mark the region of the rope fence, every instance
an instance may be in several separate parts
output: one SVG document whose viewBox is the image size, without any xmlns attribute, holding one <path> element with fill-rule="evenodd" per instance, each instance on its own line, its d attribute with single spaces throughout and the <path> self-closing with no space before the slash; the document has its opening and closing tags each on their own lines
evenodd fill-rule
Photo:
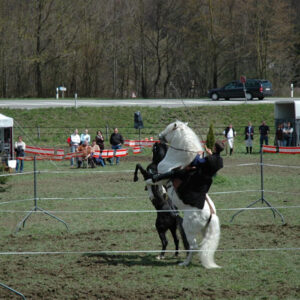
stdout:
<svg viewBox="0 0 300 300">
<path fill-rule="evenodd" d="M 154 213 L 173 212 L 174 214 L 174 210 L 155 210 L 151 209 L 153 210 L 84 210 L 86 211 L 80 210 L 67 211 L 65 210 L 48 210 L 49 213 L 76 213 L 74 214 L 85 213 L 91 214 L 98 213 Z M 257 210 L 278 209 L 289 209 L 300 208 L 300 204 L 299 206 L 289 206 L 267 207 L 260 207 L 238 208 L 229 208 L 217 209 L 217 211 L 229 211 L 250 210 Z M 24 210 L 0 210 L 0 213 L 28 213 L 32 211 Z M 183 212 L 193 212 L 196 210 L 194 209 L 181 209 L 178 211 Z M 35 211 L 35 213 L 43 213 L 43 211 Z"/>
<path fill-rule="evenodd" d="M 0 256 L 21 255 L 27 255 L 25 256 L 32 255 L 90 255 L 113 254 L 136 253 L 161 253 L 161 250 L 105 250 L 103 251 L 35 251 L 27 251 L 13 252 L 15 251 L 7 252 L 0 252 Z M 300 248 L 296 247 L 291 247 L 287 248 L 245 248 L 223 249 L 212 250 L 190 249 L 191 250 L 178 249 L 178 252 L 182 253 L 193 252 L 199 253 L 204 251 L 207 252 L 211 251 L 220 252 L 245 252 L 268 251 L 299 251 Z M 163 250 L 167 253 L 174 253 L 176 250 Z"/>
<path fill-rule="evenodd" d="M 89 168 L 85 169 L 87 170 L 78 170 L 74 171 L 62 170 L 58 170 L 54 171 L 50 170 L 39 170 L 35 172 L 38 174 L 75 174 L 100 173 L 104 174 L 105 173 L 132 173 L 136 170 L 131 169 L 125 170 L 93 170 Z M 226 166 L 225 164 L 224 168 L 240 167 L 253 166 L 263 166 L 274 167 L 283 168 L 300 169 L 300 166 L 290 165 L 280 165 L 274 164 L 262 163 L 256 162 L 258 163 L 246 163 L 234 165 Z M 18 173 L 14 173 L 0 174 L 0 177 L 19 176 L 26 175 L 30 175 L 36 173 L 33 171 L 27 171 L 29 172 Z"/>
<path fill-rule="evenodd" d="M 137 199 L 146 199 L 147 197 L 145 194 L 144 195 L 132 196 L 118 196 L 96 197 L 74 197 L 68 198 L 60 197 L 42 198 L 44 197 L 38 198 L 37 199 L 37 200 L 42 201 L 59 201 L 64 200 L 68 201 L 77 200 L 81 201 L 90 200 L 116 200 Z M 208 194 L 211 195 L 217 195 L 228 194 L 247 193 L 251 193 L 249 192 L 255 193 L 264 191 L 265 192 L 269 193 L 282 194 L 294 195 L 298 195 L 300 194 L 289 192 L 282 191 L 284 192 L 282 192 L 267 190 L 256 189 L 258 190 L 244 190 L 232 191 L 216 192 L 212 192 Z M 29 199 L 14 200 L 2 202 L 0 202 L 0 205 L 10 204 L 24 202 L 32 201 L 35 199 L 33 198 L 27 198 Z"/>
</svg>

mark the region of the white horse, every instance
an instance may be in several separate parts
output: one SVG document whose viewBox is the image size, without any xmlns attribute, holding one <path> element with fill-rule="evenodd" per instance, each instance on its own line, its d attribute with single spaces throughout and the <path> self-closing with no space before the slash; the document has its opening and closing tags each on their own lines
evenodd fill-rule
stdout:
<svg viewBox="0 0 300 300">
<path fill-rule="evenodd" d="M 197 236 L 202 232 L 203 239 L 200 245 L 200 250 L 199 254 L 202 265 L 206 268 L 220 268 L 214 261 L 214 254 L 218 246 L 220 237 L 220 226 L 214 203 L 207 194 L 206 199 L 203 209 L 199 209 L 189 205 L 184 204 L 177 194 L 171 181 L 167 183 L 165 179 L 155 183 L 150 179 L 146 182 L 150 184 L 166 184 L 167 188 L 168 195 L 178 209 L 184 211 L 183 226 L 191 250 L 196 250 L 198 249 Z M 159 135 L 160 140 L 169 143 L 169 148 L 165 157 L 158 165 L 158 173 L 164 173 L 178 167 L 184 168 L 192 162 L 198 152 L 204 150 L 198 137 L 191 128 L 187 127 L 187 123 L 177 121 L 167 126 Z M 179 265 L 187 265 L 191 262 L 194 252 L 192 251 L 188 255 L 185 261 Z"/>
</svg>

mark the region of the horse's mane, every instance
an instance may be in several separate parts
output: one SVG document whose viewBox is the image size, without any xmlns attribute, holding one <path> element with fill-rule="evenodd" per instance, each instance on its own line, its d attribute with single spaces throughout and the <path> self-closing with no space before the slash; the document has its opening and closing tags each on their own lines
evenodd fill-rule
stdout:
<svg viewBox="0 0 300 300">
<path fill-rule="evenodd" d="M 180 121 L 176 121 L 168 125 L 165 130 L 161 132 L 160 136 L 165 138 L 169 144 L 169 149 L 165 157 L 158 166 L 158 173 L 164 173 L 169 171 L 172 169 L 179 167 L 183 168 L 191 163 L 194 158 L 199 151 L 204 151 L 199 138 L 191 128 L 187 126 L 187 124 Z"/>
</svg>

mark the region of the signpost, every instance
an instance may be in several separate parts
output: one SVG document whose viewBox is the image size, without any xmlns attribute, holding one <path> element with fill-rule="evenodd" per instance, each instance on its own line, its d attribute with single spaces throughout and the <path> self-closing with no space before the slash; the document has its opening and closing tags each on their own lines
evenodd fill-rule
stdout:
<svg viewBox="0 0 300 300">
<path fill-rule="evenodd" d="M 246 78 L 246 76 L 242 75 L 241 77 L 240 75 L 240 80 L 243 85 L 243 89 L 245 97 L 245 100 L 247 104 L 246 86 L 245 88 Z"/>
</svg>

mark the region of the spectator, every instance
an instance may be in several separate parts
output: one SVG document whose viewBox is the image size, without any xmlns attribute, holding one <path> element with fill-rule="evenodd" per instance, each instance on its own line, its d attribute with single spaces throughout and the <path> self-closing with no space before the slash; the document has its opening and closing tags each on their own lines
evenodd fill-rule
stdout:
<svg viewBox="0 0 300 300">
<path fill-rule="evenodd" d="M 88 129 L 85 129 L 85 133 L 82 133 L 80 137 L 80 141 L 82 145 L 85 141 L 88 141 L 88 144 L 90 144 L 90 135 L 88 133 Z"/>
<path fill-rule="evenodd" d="M 118 131 L 118 128 L 114 128 L 114 132 L 112 134 L 110 138 L 110 142 L 111 146 L 114 151 L 114 155 L 115 155 L 117 150 L 122 148 L 122 144 L 124 143 L 124 140 L 122 136 Z M 119 164 L 120 158 L 121 157 L 116 157 L 116 164 Z M 113 164 L 113 159 L 112 157 L 109 161 L 112 166 Z"/>
<path fill-rule="evenodd" d="M 23 143 L 22 136 L 18 136 L 18 141 L 15 142 L 15 146 L 16 160 L 17 160 L 16 165 L 16 172 L 18 172 L 18 169 L 21 174 L 23 171 L 24 164 L 24 160 L 18 158 L 23 158 L 25 157 L 25 153 L 26 145 L 24 141 Z"/>
<path fill-rule="evenodd" d="M 283 128 L 283 124 L 278 124 L 275 135 L 275 143 L 277 147 L 282 147 L 284 143 Z"/>
<path fill-rule="evenodd" d="M 262 148 L 263 142 L 265 142 L 265 145 L 268 145 L 268 135 L 270 131 L 269 126 L 265 124 L 267 123 L 264 121 L 263 121 L 259 128 L 260 138 L 260 153 Z"/>
<path fill-rule="evenodd" d="M 227 140 L 230 150 L 230 155 L 232 155 L 234 147 L 234 137 L 236 136 L 236 132 L 233 127 L 232 124 L 229 124 L 229 126 L 225 128 L 225 129 L 223 133 Z"/>
<path fill-rule="evenodd" d="M 80 168 L 82 164 L 83 169 L 88 167 L 88 160 L 91 155 L 91 148 L 88 144 L 88 140 L 86 140 L 77 148 L 77 152 L 82 152 L 82 153 L 78 158 L 78 166 L 76 167 Z"/>
<path fill-rule="evenodd" d="M 99 129 L 97 132 L 96 138 L 95 136 L 96 143 L 99 147 L 101 152 L 101 154 L 104 149 L 104 138 L 102 133 Z"/>
<path fill-rule="evenodd" d="M 286 127 L 283 129 L 284 141 L 284 145 L 282 146 L 292 146 L 293 129 L 293 127 L 292 127 L 290 122 L 288 122 Z"/>
<path fill-rule="evenodd" d="M 245 136 L 246 150 L 246 154 L 250 153 L 251 154 L 252 154 L 252 150 L 254 134 L 254 129 L 251 122 L 250 123 L 249 121 L 248 126 L 245 127 Z"/>
<path fill-rule="evenodd" d="M 71 153 L 73 153 L 77 152 L 77 148 L 79 147 L 80 141 L 80 137 L 78 133 L 78 129 L 75 129 L 73 134 L 71 136 L 71 143 L 70 141 L 71 149 Z M 74 167 L 74 159 L 72 156 L 71 161 L 71 167 Z"/>
<path fill-rule="evenodd" d="M 96 165 L 106 166 L 101 156 L 100 149 L 100 147 L 96 144 L 96 140 L 94 140 L 92 141 L 91 152 L 91 156 L 89 158 L 89 163 L 93 169 Z"/>
</svg>

